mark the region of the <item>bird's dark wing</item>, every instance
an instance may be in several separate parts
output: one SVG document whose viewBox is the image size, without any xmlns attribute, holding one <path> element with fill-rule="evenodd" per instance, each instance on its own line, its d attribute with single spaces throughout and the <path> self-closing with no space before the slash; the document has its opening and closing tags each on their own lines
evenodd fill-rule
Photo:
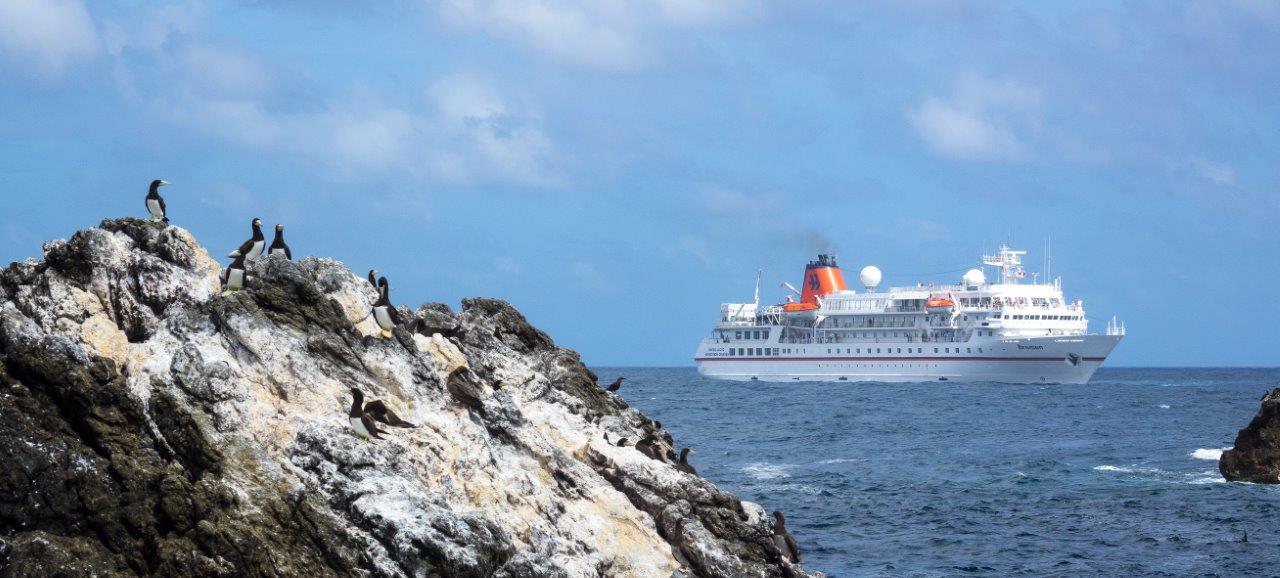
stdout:
<svg viewBox="0 0 1280 578">
<path fill-rule="evenodd" d="M 374 400 L 367 403 L 364 407 L 364 412 L 375 420 L 391 426 L 410 428 L 416 427 L 415 425 L 400 418 L 381 400 Z"/>
<path fill-rule="evenodd" d="M 284 249 L 285 255 L 288 260 L 292 260 L 292 257 L 290 248 L 286 245 L 285 244 Z"/>
<path fill-rule="evenodd" d="M 242 244 L 237 250 L 230 254 L 230 256 L 249 255 L 249 252 L 253 249 L 254 239 L 249 239 Z"/>
<path fill-rule="evenodd" d="M 388 314 L 391 320 L 394 325 L 399 326 L 403 324 L 402 316 L 396 307 L 388 305 Z"/>
<path fill-rule="evenodd" d="M 800 549 L 796 541 L 789 532 L 784 534 L 784 538 L 793 562 L 797 563 L 801 563 L 801 556 Z"/>
<path fill-rule="evenodd" d="M 366 414 L 361 416 L 361 421 L 366 429 L 374 439 L 382 439 L 380 436 L 381 432 L 376 428 L 374 421 Z"/>
</svg>

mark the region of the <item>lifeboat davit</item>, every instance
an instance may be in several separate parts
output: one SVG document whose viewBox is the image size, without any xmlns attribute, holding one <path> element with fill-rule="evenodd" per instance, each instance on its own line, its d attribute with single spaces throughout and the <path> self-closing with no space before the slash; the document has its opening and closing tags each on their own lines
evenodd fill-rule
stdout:
<svg viewBox="0 0 1280 578">
<path fill-rule="evenodd" d="M 949 312 L 953 310 L 955 306 L 953 299 L 935 296 L 931 296 L 926 302 L 925 306 L 928 311 L 933 312 Z"/>
</svg>

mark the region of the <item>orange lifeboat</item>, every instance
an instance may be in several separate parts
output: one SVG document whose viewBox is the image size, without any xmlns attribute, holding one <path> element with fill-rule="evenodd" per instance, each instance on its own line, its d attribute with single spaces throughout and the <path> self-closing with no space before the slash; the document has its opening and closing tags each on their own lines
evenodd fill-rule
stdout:
<svg viewBox="0 0 1280 578">
<path fill-rule="evenodd" d="M 820 307 L 815 303 L 801 302 L 790 302 L 783 305 L 784 312 L 798 312 L 815 310 Z"/>
<path fill-rule="evenodd" d="M 928 311 L 935 312 L 950 311 L 954 308 L 955 304 L 953 300 L 948 298 L 936 296 L 931 296 L 926 302 L 925 306 Z"/>
</svg>

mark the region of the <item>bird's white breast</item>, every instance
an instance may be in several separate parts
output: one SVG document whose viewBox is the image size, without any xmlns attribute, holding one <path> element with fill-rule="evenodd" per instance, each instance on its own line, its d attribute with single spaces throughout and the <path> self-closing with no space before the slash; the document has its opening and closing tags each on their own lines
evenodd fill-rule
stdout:
<svg viewBox="0 0 1280 578">
<path fill-rule="evenodd" d="M 255 258 L 261 255 L 266 241 L 257 241 L 253 243 L 253 244 L 248 255 L 245 256 L 248 258 Z"/>
<path fill-rule="evenodd" d="M 152 215 L 158 217 L 163 216 L 163 212 L 157 199 L 147 199 L 146 203 L 149 211 Z"/>
<path fill-rule="evenodd" d="M 228 271 L 228 287 L 236 289 L 242 288 L 243 286 L 244 271 L 239 269 L 232 269 Z"/>
<path fill-rule="evenodd" d="M 270 250 L 269 249 L 268 255 L 272 255 L 279 254 L 284 255 L 286 251 L 282 248 L 274 248 Z"/>
<path fill-rule="evenodd" d="M 386 306 L 379 306 L 374 308 L 375 320 L 382 329 L 387 330 L 393 329 L 394 325 L 390 317 L 388 309 Z"/>
<path fill-rule="evenodd" d="M 371 437 L 370 433 L 365 427 L 362 420 L 358 417 L 350 417 L 349 420 L 350 424 L 354 430 L 359 436 L 367 439 Z"/>
</svg>

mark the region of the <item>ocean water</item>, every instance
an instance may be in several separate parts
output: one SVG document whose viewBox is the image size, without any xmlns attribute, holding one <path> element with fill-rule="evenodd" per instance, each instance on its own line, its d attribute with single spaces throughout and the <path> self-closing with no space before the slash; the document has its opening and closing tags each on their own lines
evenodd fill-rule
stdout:
<svg viewBox="0 0 1280 578">
<path fill-rule="evenodd" d="M 784 512 L 804 551 L 805 566 L 836 576 L 1024 575 L 1029 576 L 1280 576 L 1280 487 L 1226 482 L 1218 475 L 1216 458 L 1257 411 L 1262 393 L 1280 384 L 1279 369 L 1101 369 L 1086 386 L 935 383 L 901 384 L 720 382 L 700 378 L 694 369 L 596 368 L 603 382 L 621 374 L 629 378 L 620 393 L 634 406 L 663 422 L 678 444 L 696 450 L 691 459 L 701 474 L 741 497 Z"/>
</svg>

